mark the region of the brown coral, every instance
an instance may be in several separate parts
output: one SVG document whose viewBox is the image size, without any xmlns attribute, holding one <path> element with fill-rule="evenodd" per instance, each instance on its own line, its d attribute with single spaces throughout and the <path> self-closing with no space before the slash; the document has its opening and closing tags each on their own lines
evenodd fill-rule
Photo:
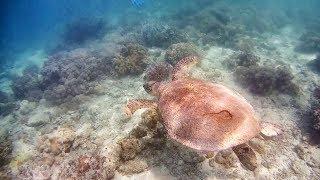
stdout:
<svg viewBox="0 0 320 180">
<path fill-rule="evenodd" d="M 148 55 L 146 49 L 142 46 L 137 44 L 133 44 L 129 43 L 130 44 L 125 44 L 121 50 L 121 51 L 120 55 L 117 55 L 114 61 L 114 68 L 116 72 L 119 76 L 141 74 L 144 70 L 146 68 L 147 64 L 146 60 Z"/>
<path fill-rule="evenodd" d="M 189 56 L 196 56 L 200 57 L 201 55 L 200 51 L 197 46 L 194 45 L 190 43 L 178 43 L 170 46 L 167 50 L 165 56 L 166 61 L 171 64 L 174 65 L 180 60 Z"/>
</svg>

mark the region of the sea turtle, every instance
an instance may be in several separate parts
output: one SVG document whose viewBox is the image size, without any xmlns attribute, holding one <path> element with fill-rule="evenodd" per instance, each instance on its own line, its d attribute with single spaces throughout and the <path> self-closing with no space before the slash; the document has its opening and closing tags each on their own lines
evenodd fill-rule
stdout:
<svg viewBox="0 0 320 180">
<path fill-rule="evenodd" d="M 157 97 L 156 100 L 130 100 L 126 106 L 125 110 L 127 115 L 131 116 L 135 111 L 141 108 L 157 108 L 162 118 L 162 122 L 169 136 L 169 137 L 186 146 L 201 152 L 216 152 L 227 149 L 232 148 L 238 156 L 242 153 L 243 148 L 250 148 L 242 145 L 260 133 L 265 136 L 275 136 L 281 134 L 281 130 L 273 124 L 260 122 L 253 109 L 246 99 L 237 93 L 222 85 L 204 81 L 190 77 L 188 74 L 190 68 L 199 62 L 199 58 L 195 56 L 191 56 L 180 60 L 174 68 L 172 74 L 172 80 L 159 82 L 154 81 L 148 82 L 144 85 L 146 91 Z M 248 149 L 249 153 L 254 151 Z"/>
</svg>

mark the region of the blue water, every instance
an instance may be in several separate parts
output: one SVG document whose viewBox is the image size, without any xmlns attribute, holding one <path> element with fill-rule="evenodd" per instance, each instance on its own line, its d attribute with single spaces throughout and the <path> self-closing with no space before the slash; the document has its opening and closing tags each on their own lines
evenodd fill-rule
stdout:
<svg viewBox="0 0 320 180">
<path fill-rule="evenodd" d="M 118 1 L 114 0 L 98 0 L 90 2 L 84 0 L 72 1 L 65 0 L 55 1 L 29 0 L 31 1 L 21 0 L 15 0 L 11 1 L 7 0 L 1 2 L 1 47 L 9 51 L 22 51 L 29 48 L 37 48 L 49 45 L 56 39 L 60 32 L 60 27 L 78 17 L 93 17 L 116 18 L 120 16 L 126 16 L 130 19 L 131 14 L 154 8 L 155 7 L 161 7 L 163 11 L 175 11 L 187 4 L 193 4 L 191 0 L 183 1 L 166 1 L 146 0 L 143 4 L 136 6 L 131 4 L 129 0 Z M 292 21 L 301 21 L 315 19 L 319 16 L 319 1 L 315 0 L 304 1 L 300 0 L 293 0 L 277 1 L 273 0 L 265 1 L 260 1 L 256 0 L 246 1 L 236 0 L 238 1 L 225 1 L 228 6 L 254 7 L 270 11 L 288 13 Z M 138 20 L 143 21 L 152 18 L 152 13 L 160 13 L 144 11 L 146 13 L 151 13 L 143 19 Z M 128 8 L 134 9 L 130 13 L 120 14 Z M 193 10 L 200 11 L 196 6 L 192 6 Z M 207 1 L 200 1 L 194 4 L 200 4 Z"/>
</svg>

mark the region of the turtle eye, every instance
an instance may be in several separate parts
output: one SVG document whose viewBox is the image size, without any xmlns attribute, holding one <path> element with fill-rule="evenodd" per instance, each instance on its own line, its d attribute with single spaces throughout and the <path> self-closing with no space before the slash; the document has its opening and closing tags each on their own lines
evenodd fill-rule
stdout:
<svg viewBox="0 0 320 180">
<path fill-rule="evenodd" d="M 147 93 L 151 93 L 152 89 L 152 84 L 147 82 L 147 84 L 146 82 L 143 86 L 145 90 Z"/>
</svg>

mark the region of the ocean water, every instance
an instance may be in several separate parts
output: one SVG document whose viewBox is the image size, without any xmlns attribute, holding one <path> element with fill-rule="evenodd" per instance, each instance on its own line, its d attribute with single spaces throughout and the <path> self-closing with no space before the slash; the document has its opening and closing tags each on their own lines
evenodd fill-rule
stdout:
<svg viewBox="0 0 320 180">
<path fill-rule="evenodd" d="M 6 0 L 1 2 L 0 39 L 0 179 L 320 179 L 320 10 L 320 0 L 281 0 L 182 0 L 98 0 L 92 1 Z"/>
</svg>

